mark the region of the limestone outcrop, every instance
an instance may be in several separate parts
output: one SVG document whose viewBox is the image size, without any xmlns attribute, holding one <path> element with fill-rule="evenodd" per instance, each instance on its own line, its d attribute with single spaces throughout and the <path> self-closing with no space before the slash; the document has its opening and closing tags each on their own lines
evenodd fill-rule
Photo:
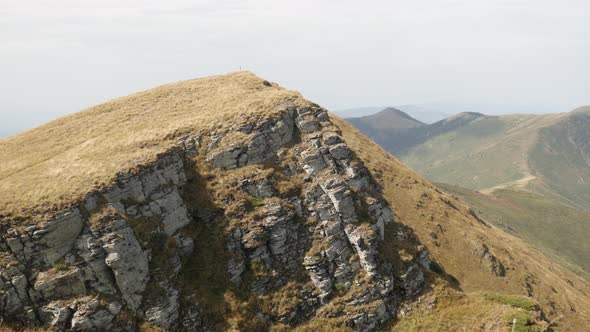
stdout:
<svg viewBox="0 0 590 332">
<path fill-rule="evenodd" d="M 394 209 L 384 200 L 369 171 L 355 156 L 324 109 L 317 107 L 297 107 L 286 105 L 279 115 L 263 121 L 248 119 L 234 128 L 205 135 L 197 134 L 179 140 L 179 145 L 158 158 L 157 162 L 133 173 L 119 175 L 113 185 L 103 190 L 89 193 L 83 202 L 59 213 L 44 225 L 5 228 L 0 238 L 0 319 L 15 326 L 45 326 L 60 330 L 135 330 L 140 323 L 171 330 L 204 331 L 220 328 L 211 313 L 221 290 L 246 292 L 259 299 L 251 321 L 268 326 L 278 323 L 294 326 L 316 317 L 335 320 L 338 324 L 359 331 L 372 330 L 393 316 L 400 301 L 419 292 L 424 282 L 427 254 L 399 264 L 398 269 L 381 253 L 384 241 L 405 241 L 394 236 Z M 272 306 L 272 302 L 292 295 L 292 302 Z M 217 283 L 213 291 L 199 281 Z M 483 259 L 491 260 L 490 253 L 482 253 Z"/>
</svg>

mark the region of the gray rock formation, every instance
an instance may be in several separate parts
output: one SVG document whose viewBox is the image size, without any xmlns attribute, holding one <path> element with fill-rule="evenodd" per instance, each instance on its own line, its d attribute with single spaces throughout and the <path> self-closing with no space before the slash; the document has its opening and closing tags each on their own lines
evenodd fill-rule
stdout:
<svg viewBox="0 0 590 332">
<path fill-rule="evenodd" d="M 74 331 L 99 331 L 110 330 L 112 327 L 112 320 L 114 319 L 115 315 L 106 308 L 103 307 L 97 299 L 88 298 L 84 298 L 74 303 L 76 309 L 71 320 L 71 329 Z"/>
<path fill-rule="evenodd" d="M 500 260 L 496 256 L 490 252 L 489 247 L 485 243 L 481 242 L 473 242 L 473 251 L 472 251 L 474 255 L 480 258 L 480 262 L 486 266 L 492 274 L 498 277 L 503 277 L 507 274 L 504 266 Z"/>
<path fill-rule="evenodd" d="M 106 265 L 112 270 L 117 287 L 122 294 L 125 301 L 132 310 L 137 310 L 141 303 L 142 294 L 149 279 L 148 257 L 141 247 L 134 235 L 133 231 L 121 220 L 116 220 L 114 227 L 113 232 L 105 234 L 100 240 L 107 255 L 105 261 Z"/>
<path fill-rule="evenodd" d="M 354 155 L 321 107 L 298 108 L 287 106 L 277 117 L 260 121 L 253 119 L 225 131 L 184 137 L 178 140 L 178 146 L 158 158 L 157 162 L 133 173 L 119 175 L 113 185 L 103 190 L 88 194 L 84 202 L 61 212 L 44 224 L 7 229 L 0 237 L 0 259 L 9 263 L 0 266 L 0 319 L 21 324 L 39 324 L 59 330 L 70 329 L 76 331 L 136 330 L 138 321 L 167 330 L 205 331 L 214 329 L 206 319 L 207 303 L 202 304 L 192 277 L 209 273 L 216 266 L 199 266 L 194 259 L 209 247 L 202 242 L 221 240 L 223 255 L 218 253 L 210 264 L 222 266 L 232 288 L 249 290 L 251 294 L 267 301 L 281 290 L 300 284 L 293 306 L 254 314 L 260 322 L 296 325 L 316 316 L 323 317 L 322 308 L 329 304 L 343 306 L 337 311 L 344 324 L 358 331 L 372 330 L 395 314 L 396 306 L 403 296 L 412 296 L 420 291 L 430 260 L 425 252 L 396 276 L 390 264 L 383 262 L 379 254 L 389 224 L 393 223 L 394 214 L 373 183 L 370 173 Z M 211 172 L 217 192 L 206 191 L 210 197 L 193 195 L 199 184 L 195 179 L 194 158 L 202 158 Z M 209 238 L 206 231 L 223 224 L 222 239 Z M 215 209 L 204 203 L 204 199 L 215 199 Z M 483 252 L 482 259 L 492 260 L 491 254 Z M 251 171 L 263 167 L 273 172 Z"/>
<path fill-rule="evenodd" d="M 68 326 L 72 319 L 74 311 L 73 309 L 66 305 L 64 305 L 59 302 L 51 302 L 45 306 L 40 309 L 39 315 L 42 322 L 50 326 L 55 329 L 60 330 L 65 330 Z"/>
<path fill-rule="evenodd" d="M 179 291 L 163 283 L 159 285 L 164 289 L 166 294 L 162 302 L 157 305 L 152 307 L 145 311 L 145 316 L 148 321 L 154 325 L 162 328 L 169 329 L 173 327 L 177 323 L 179 316 Z"/>
<path fill-rule="evenodd" d="M 85 296 L 87 291 L 79 269 L 77 268 L 72 268 L 65 271 L 59 271 L 51 270 L 39 273 L 33 286 L 35 291 L 44 299 L 49 300 L 54 300 L 65 299 L 78 296 Z"/>
<path fill-rule="evenodd" d="M 264 122 L 253 128 L 250 126 L 238 129 L 249 136 L 249 139 L 240 141 L 236 143 L 225 143 L 222 138 L 216 141 L 207 158 L 213 167 L 231 169 L 261 162 L 275 155 L 277 150 L 284 145 L 292 140 L 294 131 L 293 114 L 293 110 L 285 111 L 279 119 L 272 119 Z"/>
</svg>

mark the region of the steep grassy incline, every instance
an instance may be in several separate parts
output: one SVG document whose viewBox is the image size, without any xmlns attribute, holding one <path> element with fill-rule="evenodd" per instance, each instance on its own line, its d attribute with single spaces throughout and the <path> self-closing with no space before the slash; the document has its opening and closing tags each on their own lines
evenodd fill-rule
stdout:
<svg viewBox="0 0 590 332">
<path fill-rule="evenodd" d="M 550 198 L 532 192 L 509 189 L 499 189 L 488 195 L 460 187 L 446 184 L 437 184 L 444 190 L 460 197 L 474 207 L 482 219 L 488 221 L 510 233 L 525 239 L 549 255 L 589 280 L 590 280 L 590 243 L 588 239 L 590 235 L 590 215 L 582 211 Z"/>
<path fill-rule="evenodd" d="M 72 115 L 61 118 L 34 129 L 0 141 L 0 209 L 6 218 L 22 215 L 22 211 L 33 211 L 37 216 L 62 209 L 82 199 L 85 194 L 99 188 L 105 188 L 112 184 L 118 173 L 124 173 L 154 162 L 158 155 L 174 147 L 183 136 L 222 130 L 251 118 L 262 121 L 283 111 L 279 105 L 311 105 L 298 94 L 261 80 L 250 72 L 238 72 L 229 74 L 173 83 L 113 100 Z"/>
<path fill-rule="evenodd" d="M 530 178 L 530 171 L 528 161 L 528 151 L 537 138 L 538 129 L 543 126 L 552 123 L 557 116 L 511 115 L 512 116 L 486 117 L 465 124 L 443 133 L 429 137 L 425 142 L 413 146 L 400 154 L 399 157 L 422 174 L 435 181 L 455 184 L 468 188 L 480 190 L 493 187 L 510 185 L 522 179 Z"/>
<path fill-rule="evenodd" d="M 548 308 L 552 320 L 565 311 L 561 324 L 566 331 L 585 330 L 585 324 L 579 325 L 572 320 L 590 320 L 588 309 L 590 305 L 588 282 L 564 268 L 525 242 L 476 217 L 475 212 L 457 199 L 440 191 L 401 163 L 379 146 L 369 140 L 342 120 L 335 119 L 335 123 L 341 128 L 346 142 L 367 165 L 389 201 L 401 223 L 411 228 L 444 270 L 458 280 L 458 287 L 469 294 L 480 292 L 492 292 L 529 295 L 535 298 L 543 308 Z M 463 321 L 475 314 L 485 316 L 477 308 L 466 304 L 479 301 L 472 297 L 462 298 L 447 307 L 457 309 L 452 315 L 463 315 Z M 421 312 L 432 322 L 444 321 L 444 316 L 450 314 L 438 306 L 434 311 Z M 447 330 L 451 330 L 455 327 L 468 329 L 470 325 L 457 324 Z M 444 292 L 433 286 L 432 293 Z M 405 320 L 402 326 L 413 326 Z M 463 309 L 454 307 L 463 305 Z M 562 309 L 556 308 L 563 305 Z"/>
<path fill-rule="evenodd" d="M 434 135 L 424 142 L 411 147 L 398 155 L 402 160 L 422 174 L 434 181 L 453 184 L 487 193 L 504 188 L 523 189 L 531 190 L 584 210 L 590 211 L 590 147 L 590 112 L 586 107 L 569 113 L 541 115 L 515 115 L 484 118 L 439 135 Z"/>
<path fill-rule="evenodd" d="M 563 202 L 590 211 L 590 107 L 585 107 L 572 112 L 555 124 L 540 129 L 538 139 L 529 151 L 529 163 L 532 173 L 542 181 L 533 183 L 533 190 L 552 195 Z"/>
<path fill-rule="evenodd" d="M 433 124 L 398 131 L 393 125 L 390 129 L 371 126 L 369 122 L 359 125 L 359 120 L 349 121 L 365 133 L 371 133 L 370 137 L 421 174 L 434 181 L 451 184 L 488 193 L 504 188 L 525 189 L 546 195 L 578 208 L 590 211 L 590 108 L 586 107 L 568 113 L 537 115 L 486 116 L 476 113 L 463 113 Z"/>
<path fill-rule="evenodd" d="M 250 74 L 242 72 L 172 84 L 114 100 L 0 142 L 0 193 L 0 328 L 24 329 L 36 326 L 65 330 L 153 330 L 306 331 L 437 330 L 505 330 L 515 317 L 522 331 L 542 328 L 555 318 L 564 331 L 584 331 L 590 318 L 590 284 L 521 240 L 484 221 L 458 199 L 437 189 L 349 124 L 295 93 Z M 465 114 L 442 125 L 447 128 L 462 122 L 482 122 L 480 114 Z"/>
</svg>

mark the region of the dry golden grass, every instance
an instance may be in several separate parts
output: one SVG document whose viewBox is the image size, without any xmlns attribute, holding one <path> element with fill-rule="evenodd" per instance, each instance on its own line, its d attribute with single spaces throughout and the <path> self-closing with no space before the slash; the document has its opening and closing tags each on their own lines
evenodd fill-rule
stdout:
<svg viewBox="0 0 590 332">
<path fill-rule="evenodd" d="M 560 322 L 563 331 L 587 331 L 587 323 L 590 319 L 590 283 L 562 267 L 524 241 L 508 234 L 492 225 L 485 225 L 477 221 L 469 212 L 469 208 L 459 200 L 442 192 L 341 119 L 332 115 L 332 119 L 340 128 L 346 142 L 369 169 L 382 189 L 385 197 L 394 209 L 397 221 L 411 228 L 421 242 L 446 272 L 458 279 L 460 288 L 467 292 L 493 292 L 502 294 L 527 295 L 528 289 L 550 320 L 562 315 L 565 317 Z M 495 277 L 474 252 L 474 243 L 486 243 L 490 250 L 504 265 L 507 271 L 505 277 Z M 436 233 L 437 239 L 432 238 L 431 233 Z"/>
<path fill-rule="evenodd" d="M 272 116 L 286 103 L 309 105 L 298 93 L 271 86 L 251 73 L 241 72 L 226 75 L 175 83 L 115 100 L 58 120 L 19 135 L 0 141 L 0 214 L 18 218 L 35 211 L 40 214 L 74 203 L 90 191 L 110 184 L 118 173 L 125 173 L 154 161 L 158 154 L 167 151 L 175 145 L 178 138 L 188 134 L 195 135 L 216 129 L 228 128 L 247 117 L 262 118 Z M 583 331 L 590 320 L 590 284 L 565 270 L 522 241 L 494 227 L 478 222 L 460 201 L 440 191 L 342 120 L 332 117 L 350 147 L 367 166 L 383 190 L 384 196 L 394 208 L 397 221 L 411 228 L 419 240 L 448 274 L 457 278 L 461 289 L 468 292 L 491 292 L 503 294 L 525 294 L 529 290 L 551 320 L 563 314 L 563 331 Z M 254 330 L 258 328 L 252 314 L 251 302 L 236 298 L 232 294 L 219 292 L 214 299 L 227 304 L 230 313 L 226 322 L 231 328 Z M 494 277 L 473 251 L 473 242 L 485 242 L 507 269 L 507 277 Z M 196 241 L 212 248 L 196 248 L 204 262 L 214 261 L 223 244 L 212 241 Z M 207 182 L 199 177 L 195 181 L 220 190 L 225 184 L 214 178 Z M 434 295 L 447 299 L 446 286 L 434 289 Z M 317 330 L 317 324 L 328 326 L 319 320 L 300 330 Z M 461 306 L 466 309 L 484 302 L 477 299 Z M 211 239 L 211 229 L 204 229 L 200 234 Z M 241 171 L 253 171 L 249 168 L 230 173 L 239 176 Z M 190 195 L 203 196 L 203 192 L 197 190 Z M 433 312 L 432 321 L 437 322 L 437 313 Z M 438 238 L 430 237 L 435 232 Z"/>
<path fill-rule="evenodd" d="M 431 288 L 422 294 L 420 302 L 401 303 L 404 314 L 399 316 L 398 320 L 391 322 L 391 326 L 383 329 L 398 332 L 431 331 L 435 332 L 452 331 L 506 331 L 509 322 L 505 317 L 517 309 L 508 305 L 499 304 L 485 299 L 478 293 L 468 294 L 449 288 L 439 281 L 430 280 Z"/>
<path fill-rule="evenodd" d="M 7 219 L 16 219 L 34 214 L 39 215 L 66 207 L 95 189 L 110 185 L 117 173 L 125 173 L 154 161 L 158 154 L 166 152 L 176 144 L 178 138 L 188 134 L 192 135 L 230 127 L 247 117 L 262 119 L 274 115 L 285 103 L 308 104 L 299 93 L 281 88 L 275 84 L 271 85 L 249 72 L 236 72 L 224 75 L 173 83 L 113 100 L 69 116 L 64 117 L 23 133 L 0 141 L 0 214 Z"/>
</svg>

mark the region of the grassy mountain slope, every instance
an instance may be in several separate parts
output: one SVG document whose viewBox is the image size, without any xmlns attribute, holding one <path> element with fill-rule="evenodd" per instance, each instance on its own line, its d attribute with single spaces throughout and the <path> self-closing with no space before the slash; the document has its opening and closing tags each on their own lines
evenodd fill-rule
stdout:
<svg viewBox="0 0 590 332">
<path fill-rule="evenodd" d="M 487 117 L 479 121 L 430 138 L 426 141 L 414 146 L 399 154 L 402 159 L 421 173 L 433 180 L 488 192 L 505 188 L 522 188 L 548 195 L 565 203 L 586 210 L 590 209 L 590 168 L 588 153 L 588 132 L 590 132 L 590 117 L 588 111 L 580 110 L 569 113 L 540 115 L 514 115 L 494 117 Z"/>
<path fill-rule="evenodd" d="M 59 210 L 80 200 L 87 192 L 110 185 L 117 175 L 153 162 L 162 153 L 174 146 L 179 138 L 188 133 L 195 134 L 223 129 L 246 118 L 257 118 L 261 121 L 276 114 L 281 110 L 276 106 L 291 103 L 308 103 L 296 92 L 290 91 L 271 84 L 263 85 L 249 73 L 239 72 L 232 74 L 178 82 L 113 100 L 72 115 L 61 118 L 34 129 L 0 141 L 0 154 L 3 160 L 0 164 L 0 209 L 6 217 L 22 215 L 21 210 L 34 211 L 36 215 Z"/>
<path fill-rule="evenodd" d="M 552 194 L 566 203 L 590 210 L 590 107 L 584 107 L 569 113 L 558 122 L 553 125 L 539 129 L 538 139 L 529 151 L 529 164 L 532 174 L 541 180 L 532 184 L 532 188 L 543 193 Z"/>
<path fill-rule="evenodd" d="M 442 192 L 402 164 L 378 145 L 372 142 L 343 120 L 335 121 L 342 130 L 347 143 L 354 149 L 358 157 L 366 163 L 383 189 L 385 196 L 390 200 L 401 223 L 413 229 L 421 243 L 427 247 L 445 271 L 459 280 L 459 288 L 471 296 L 458 301 L 477 301 L 471 294 L 488 291 L 509 294 L 531 295 L 545 308 L 553 308 L 558 302 L 565 306 L 561 310 L 549 309 L 551 319 L 559 316 L 556 311 L 565 312 L 568 317 L 590 317 L 586 308 L 589 304 L 587 296 L 590 292 L 587 282 L 573 273 L 566 270 L 525 242 L 489 224 L 475 218 L 471 209 L 458 200 Z M 496 277 L 493 272 L 493 263 L 486 259 L 490 254 L 480 255 L 482 244 L 486 247 L 485 251 L 493 252 L 493 256 L 505 266 L 506 277 Z M 432 320 L 447 314 L 443 311 L 433 313 Z M 583 325 L 576 327 L 569 325 L 570 330 L 585 329 Z M 568 318 L 563 320 L 563 326 L 567 326 Z M 467 316 L 471 314 L 466 311 L 458 310 Z"/>
<path fill-rule="evenodd" d="M 383 132 L 378 128 L 358 127 L 364 132 L 375 132 L 376 142 L 383 146 L 421 174 L 434 181 L 453 184 L 472 189 L 487 192 L 505 188 L 523 188 L 547 195 L 573 206 L 590 211 L 590 162 L 588 145 L 590 128 L 590 112 L 588 108 L 581 108 L 569 113 L 534 115 L 523 114 L 499 116 L 486 116 L 476 113 L 462 113 L 448 119 L 400 133 L 393 129 Z"/>
<path fill-rule="evenodd" d="M 413 141 L 417 144 L 407 148 L 398 155 L 412 167 L 422 174 L 436 181 L 455 184 L 474 189 L 482 189 L 517 180 L 524 177 L 527 172 L 526 151 L 528 145 L 526 141 L 529 137 L 527 129 L 532 119 L 527 116 L 516 116 L 508 118 L 480 116 L 470 121 L 463 121 L 452 126 L 445 126 L 443 122 L 435 124 L 431 135 L 423 135 L 422 141 Z"/>
<path fill-rule="evenodd" d="M 555 200 L 529 191 L 506 189 L 500 189 L 488 195 L 460 187 L 446 184 L 437 184 L 444 190 L 460 197 L 476 209 L 481 218 L 492 223 L 508 232 L 525 239 L 552 257 L 559 260 L 564 264 L 586 278 L 590 280 L 590 244 L 587 239 L 590 232 L 590 215 L 584 212 Z"/>
<path fill-rule="evenodd" d="M 0 236 L 2 291 L 15 289 L 13 280 L 44 295 L 54 295 L 51 290 L 75 283 L 57 298 L 32 296 L 29 301 L 58 306 L 82 293 L 90 306 L 74 305 L 78 315 L 93 314 L 92 307 L 103 306 L 113 297 L 121 303 L 143 300 L 141 309 L 152 314 L 167 310 L 170 302 L 179 303 L 178 313 L 190 318 L 196 305 L 200 322 L 217 330 L 263 330 L 284 331 L 296 326 L 304 331 L 348 330 L 367 312 L 382 313 L 380 296 L 365 291 L 377 289 L 381 274 L 369 275 L 367 247 L 378 249 L 375 259 L 384 271 L 399 271 L 389 300 L 404 301 L 398 315 L 386 328 L 403 332 L 413 327 L 425 330 L 453 331 L 463 329 L 505 330 L 516 314 L 522 324 L 545 322 L 562 316 L 559 324 L 565 331 L 584 331 L 590 318 L 590 285 L 520 239 L 477 218 L 463 202 L 439 190 L 342 119 L 330 115 L 295 92 L 285 90 L 248 73 L 242 72 L 168 85 L 111 101 L 0 142 L 0 218 L 3 229 L 13 228 Z M 133 278 L 117 284 L 120 290 L 94 301 L 78 278 L 78 268 L 90 273 L 86 262 L 103 263 L 88 251 L 102 248 L 117 252 L 104 261 L 117 272 L 115 278 L 148 270 L 151 278 Z M 393 221 L 383 226 L 382 241 L 358 235 L 355 248 L 348 242 L 339 247 L 332 244 L 348 236 L 343 230 L 372 233 L 373 225 L 367 205 L 382 201 L 393 209 Z M 252 143 L 264 119 L 273 120 L 260 128 L 269 137 L 291 122 L 290 138 L 270 157 L 240 164 L 247 151 L 257 157 L 266 153 Z M 334 283 L 322 299 L 314 282 L 325 273 L 320 263 L 349 250 L 357 250 L 345 260 L 326 262 L 328 276 L 336 263 L 344 267 L 339 278 L 354 271 L 350 284 Z M 73 205 L 82 212 L 60 216 L 57 220 L 71 224 L 76 217 L 81 229 L 22 227 Z M 303 166 L 309 166 L 319 145 L 333 155 L 332 163 L 312 176 L 303 171 Z M 124 327 L 147 322 L 143 315 L 134 316 L 134 310 L 125 307 L 115 320 Z M 362 175 L 376 187 L 352 190 L 342 184 Z M 421 270 L 426 281 L 419 294 L 411 294 L 412 282 L 421 280 L 415 269 Z M 185 137 L 199 137 L 199 145 L 185 150 Z M 356 221 L 342 226 L 341 219 L 353 209 Z M 431 259 L 423 269 L 417 265 L 425 251 Z M 136 280 L 145 282 L 148 291 L 134 290 Z M 229 273 L 236 273 L 241 283 L 231 284 Z M 117 298 L 123 289 L 133 296 L 126 300 Z M 319 222 L 318 215 L 338 216 Z M 194 253 L 180 257 L 186 246 Z M 347 194 L 356 198 L 344 205 Z M 284 107 L 299 107 L 296 119 L 295 112 Z M 143 256 L 144 269 L 136 268 Z M 107 309 L 97 312 L 109 318 Z M 83 199 L 92 191 L 96 198 Z M 26 272 L 12 278 L 20 268 Z M 52 284 L 53 276 L 63 283 Z M 340 167 L 341 159 L 351 162 Z M 268 141 L 257 139 L 261 147 Z M 162 230 L 162 224 L 175 227 Z M 81 232 L 85 241 L 77 241 Z"/>
</svg>

